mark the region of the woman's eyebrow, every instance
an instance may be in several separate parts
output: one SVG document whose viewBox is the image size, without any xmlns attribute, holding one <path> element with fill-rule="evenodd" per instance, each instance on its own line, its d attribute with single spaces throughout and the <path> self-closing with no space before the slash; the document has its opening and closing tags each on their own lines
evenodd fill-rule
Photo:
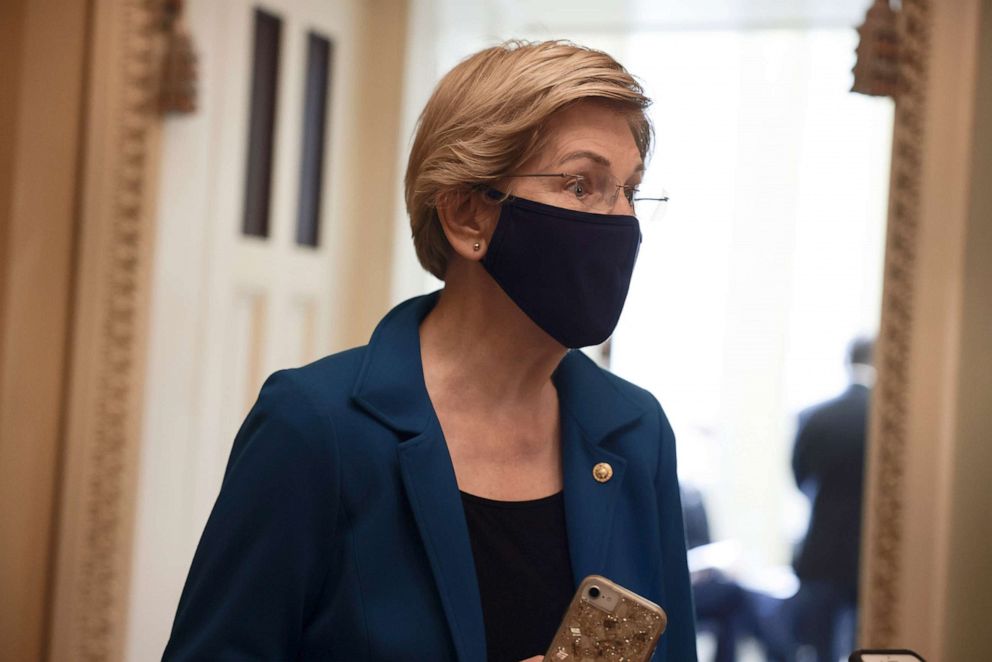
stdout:
<svg viewBox="0 0 992 662">
<path fill-rule="evenodd" d="M 570 161 L 581 159 L 587 159 L 605 167 L 609 168 L 613 165 L 610 160 L 598 153 L 587 150 L 579 150 L 566 154 L 559 162 L 559 164 L 564 164 Z M 642 173 L 645 169 L 645 165 L 642 160 L 634 170 L 634 174 Z"/>
<path fill-rule="evenodd" d="M 573 160 L 584 159 L 588 159 L 596 163 L 604 166 L 608 168 L 612 165 L 609 159 L 595 152 L 584 150 L 580 150 L 569 153 L 562 158 L 558 163 L 563 164 Z"/>
</svg>

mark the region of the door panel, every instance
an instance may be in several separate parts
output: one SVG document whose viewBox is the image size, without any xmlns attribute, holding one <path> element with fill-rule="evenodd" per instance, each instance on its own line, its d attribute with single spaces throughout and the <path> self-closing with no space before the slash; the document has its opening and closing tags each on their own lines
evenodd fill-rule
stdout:
<svg viewBox="0 0 992 662">
<path fill-rule="evenodd" d="M 338 286 L 347 236 L 342 221 L 341 163 L 355 148 L 357 40 L 359 1 L 275 0 L 262 4 L 237 0 L 193 0 L 186 3 L 186 19 L 199 55 L 199 108 L 195 114 L 167 119 L 164 133 L 141 467 L 126 659 L 156 659 L 162 654 L 195 545 L 217 494 L 235 433 L 266 376 L 277 369 L 299 365 L 338 349 L 336 311 L 342 296 Z M 316 247 L 297 243 L 308 51 L 311 32 L 330 41 L 324 122 L 318 241 Z M 246 195 L 256 9 L 275 17 L 280 22 L 272 134 L 270 195 Z M 246 199 L 268 200 L 268 237 L 244 234 Z"/>
</svg>

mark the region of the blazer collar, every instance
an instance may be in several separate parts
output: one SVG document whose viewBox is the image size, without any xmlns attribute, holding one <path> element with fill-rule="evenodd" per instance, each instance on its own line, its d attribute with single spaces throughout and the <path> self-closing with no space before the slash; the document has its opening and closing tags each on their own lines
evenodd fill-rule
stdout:
<svg viewBox="0 0 992 662">
<path fill-rule="evenodd" d="M 420 350 L 419 325 L 437 302 L 439 291 L 402 302 L 388 313 L 373 332 L 352 394 L 355 401 L 370 414 L 391 428 L 406 435 L 419 435 L 427 429 L 434 417 L 432 406 L 425 385 Z M 589 442 L 598 444 L 611 433 L 637 420 L 646 410 L 624 396 L 611 381 L 609 376 L 579 350 L 566 353 L 553 375 L 561 406 L 576 422 Z"/>
<path fill-rule="evenodd" d="M 425 384 L 420 349 L 419 325 L 436 303 L 441 291 L 437 291 L 430 294 L 410 299 L 396 306 L 378 324 L 371 337 L 352 394 L 353 399 L 370 414 L 389 427 L 399 432 L 414 435 L 424 432 L 433 418 L 433 410 Z"/>
<path fill-rule="evenodd" d="M 646 410 L 623 395 L 613 382 L 610 376 L 581 351 L 573 350 L 565 355 L 555 372 L 553 379 L 557 389 L 561 408 L 575 420 L 590 443 L 597 445 L 612 433 L 638 420 Z"/>
</svg>

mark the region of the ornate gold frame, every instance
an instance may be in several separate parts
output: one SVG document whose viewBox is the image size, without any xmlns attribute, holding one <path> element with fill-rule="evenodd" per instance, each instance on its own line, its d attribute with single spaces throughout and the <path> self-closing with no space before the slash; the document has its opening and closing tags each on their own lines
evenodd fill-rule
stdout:
<svg viewBox="0 0 992 662">
<path fill-rule="evenodd" d="M 81 170 L 80 239 L 74 295 L 76 303 L 64 459 L 49 658 L 57 660 L 93 660 L 122 659 L 127 610 L 135 492 L 143 394 L 143 377 L 154 209 L 160 123 L 158 95 L 163 37 L 161 0 L 97 0 L 91 4 L 90 59 L 87 65 L 87 115 L 85 119 L 85 155 Z"/>
<path fill-rule="evenodd" d="M 873 393 L 869 456 L 866 485 L 866 534 L 863 541 L 861 642 L 880 647 L 893 645 L 898 630 L 902 563 L 904 467 L 906 462 L 906 432 L 909 389 L 915 272 L 919 218 L 930 38 L 930 0 L 903 0 L 899 16 L 900 54 L 900 94 L 896 98 L 881 319 L 876 355 L 878 381 Z"/>
</svg>

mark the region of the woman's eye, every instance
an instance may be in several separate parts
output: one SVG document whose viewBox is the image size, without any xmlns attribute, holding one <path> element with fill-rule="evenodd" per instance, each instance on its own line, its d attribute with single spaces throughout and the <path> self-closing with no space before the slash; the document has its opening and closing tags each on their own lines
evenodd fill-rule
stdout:
<svg viewBox="0 0 992 662">
<path fill-rule="evenodd" d="M 580 179 L 573 179 L 566 185 L 566 189 L 572 193 L 575 197 L 580 199 L 586 196 L 588 192 L 586 183 Z"/>
<path fill-rule="evenodd" d="M 635 187 L 624 187 L 624 194 L 628 202 L 632 204 L 639 190 Z"/>
</svg>

